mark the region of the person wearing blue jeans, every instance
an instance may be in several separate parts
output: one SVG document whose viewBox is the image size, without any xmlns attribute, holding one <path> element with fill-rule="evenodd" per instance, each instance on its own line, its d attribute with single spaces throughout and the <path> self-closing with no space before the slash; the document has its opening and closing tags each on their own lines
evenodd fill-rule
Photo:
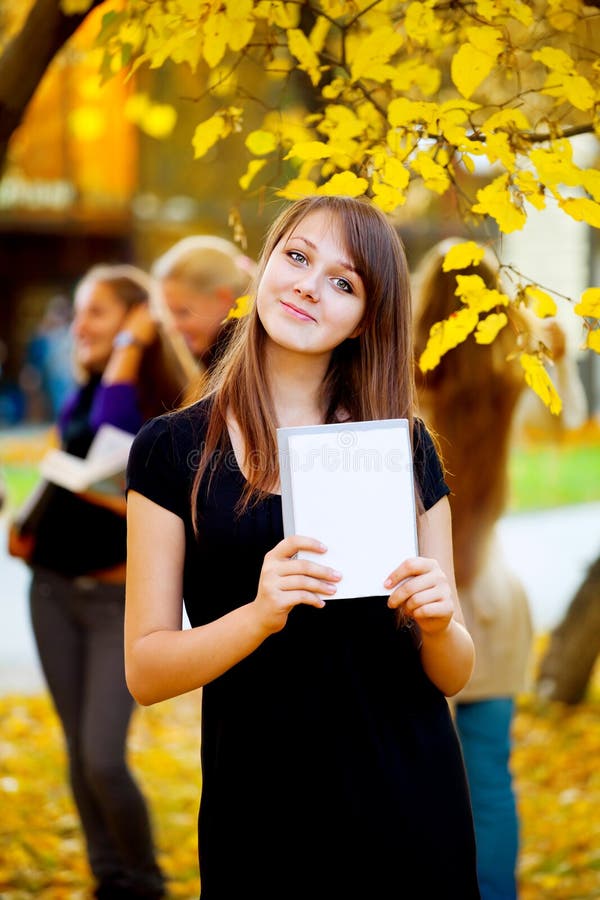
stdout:
<svg viewBox="0 0 600 900">
<path fill-rule="evenodd" d="M 484 900 L 505 900 L 518 896 L 515 871 L 519 845 L 519 823 L 509 762 L 511 751 L 510 731 L 514 710 L 514 698 L 507 697 L 456 704 L 456 722 L 464 757 L 471 797 L 476 836 L 479 886 Z"/>
</svg>

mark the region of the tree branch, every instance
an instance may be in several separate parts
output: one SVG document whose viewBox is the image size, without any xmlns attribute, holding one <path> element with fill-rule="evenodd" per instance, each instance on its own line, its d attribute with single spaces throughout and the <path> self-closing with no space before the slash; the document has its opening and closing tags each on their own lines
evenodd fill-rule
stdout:
<svg viewBox="0 0 600 900">
<path fill-rule="evenodd" d="M 87 13 L 74 15 L 64 15 L 59 0 L 36 0 L 21 30 L 7 45 L 0 59 L 0 173 L 4 165 L 9 140 L 23 118 L 27 106 L 53 58 L 84 20 L 91 10 L 101 4 L 104 0 L 93 0 Z"/>
</svg>

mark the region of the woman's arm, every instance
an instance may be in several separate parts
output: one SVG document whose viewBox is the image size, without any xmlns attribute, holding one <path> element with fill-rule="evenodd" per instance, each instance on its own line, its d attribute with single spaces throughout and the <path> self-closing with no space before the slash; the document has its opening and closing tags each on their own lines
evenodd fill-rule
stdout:
<svg viewBox="0 0 600 900">
<path fill-rule="evenodd" d="M 455 584 L 452 547 L 450 506 L 446 496 L 418 518 L 420 556 L 403 562 L 392 574 L 385 585 L 394 588 L 388 603 L 393 608 L 401 608 L 418 624 L 422 639 L 421 654 L 423 666 L 429 678 L 447 696 L 452 696 L 463 688 L 472 674 L 475 657 L 473 642 L 465 626 Z"/>
<path fill-rule="evenodd" d="M 324 552 L 324 548 L 317 541 L 300 537 L 287 538 L 266 555 L 255 600 L 205 625 L 182 630 L 182 578 L 185 550 L 184 522 L 175 514 L 161 507 L 134 490 L 128 492 L 128 540 L 125 627 L 125 658 L 127 685 L 138 703 L 148 705 L 199 688 L 222 674 L 251 653 L 269 636 L 285 626 L 290 609 L 300 602 L 321 608 L 325 605 L 319 594 L 335 592 L 331 585 L 340 578 L 327 567 L 294 558 L 299 549 Z M 223 571 L 223 589 L 227 591 L 227 573 Z"/>
</svg>

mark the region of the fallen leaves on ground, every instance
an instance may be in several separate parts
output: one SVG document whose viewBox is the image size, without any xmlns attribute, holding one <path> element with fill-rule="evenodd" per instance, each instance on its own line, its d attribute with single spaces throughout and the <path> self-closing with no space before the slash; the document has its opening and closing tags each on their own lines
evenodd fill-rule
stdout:
<svg viewBox="0 0 600 900">
<path fill-rule="evenodd" d="M 585 702 L 573 707 L 540 702 L 528 694 L 521 698 L 514 728 L 515 746 L 513 765 L 522 823 L 522 844 L 520 868 L 521 900 L 592 900 L 600 895 L 600 678 L 598 670 Z M 0 822 L 0 897 L 5 900 L 83 900 L 89 896 L 91 882 L 78 821 L 65 778 L 65 759 L 59 726 L 48 696 L 0 696 L 0 802 L 3 812 Z M 152 707 L 136 709 L 129 741 L 131 763 L 150 804 L 161 862 L 169 878 L 169 897 L 192 900 L 198 896 L 196 820 L 200 788 L 199 740 L 200 691 Z"/>
</svg>

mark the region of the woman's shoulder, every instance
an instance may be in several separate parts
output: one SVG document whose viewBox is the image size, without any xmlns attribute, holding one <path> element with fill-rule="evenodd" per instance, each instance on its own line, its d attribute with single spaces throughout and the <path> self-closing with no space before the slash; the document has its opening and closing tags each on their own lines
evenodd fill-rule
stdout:
<svg viewBox="0 0 600 900">
<path fill-rule="evenodd" d="M 134 439 L 132 450 L 134 454 L 142 452 L 145 456 L 156 453 L 168 457 L 175 462 L 179 459 L 185 459 L 190 451 L 197 448 L 205 433 L 208 422 L 210 403 L 207 397 L 189 406 L 154 417 L 146 421 Z"/>
</svg>

